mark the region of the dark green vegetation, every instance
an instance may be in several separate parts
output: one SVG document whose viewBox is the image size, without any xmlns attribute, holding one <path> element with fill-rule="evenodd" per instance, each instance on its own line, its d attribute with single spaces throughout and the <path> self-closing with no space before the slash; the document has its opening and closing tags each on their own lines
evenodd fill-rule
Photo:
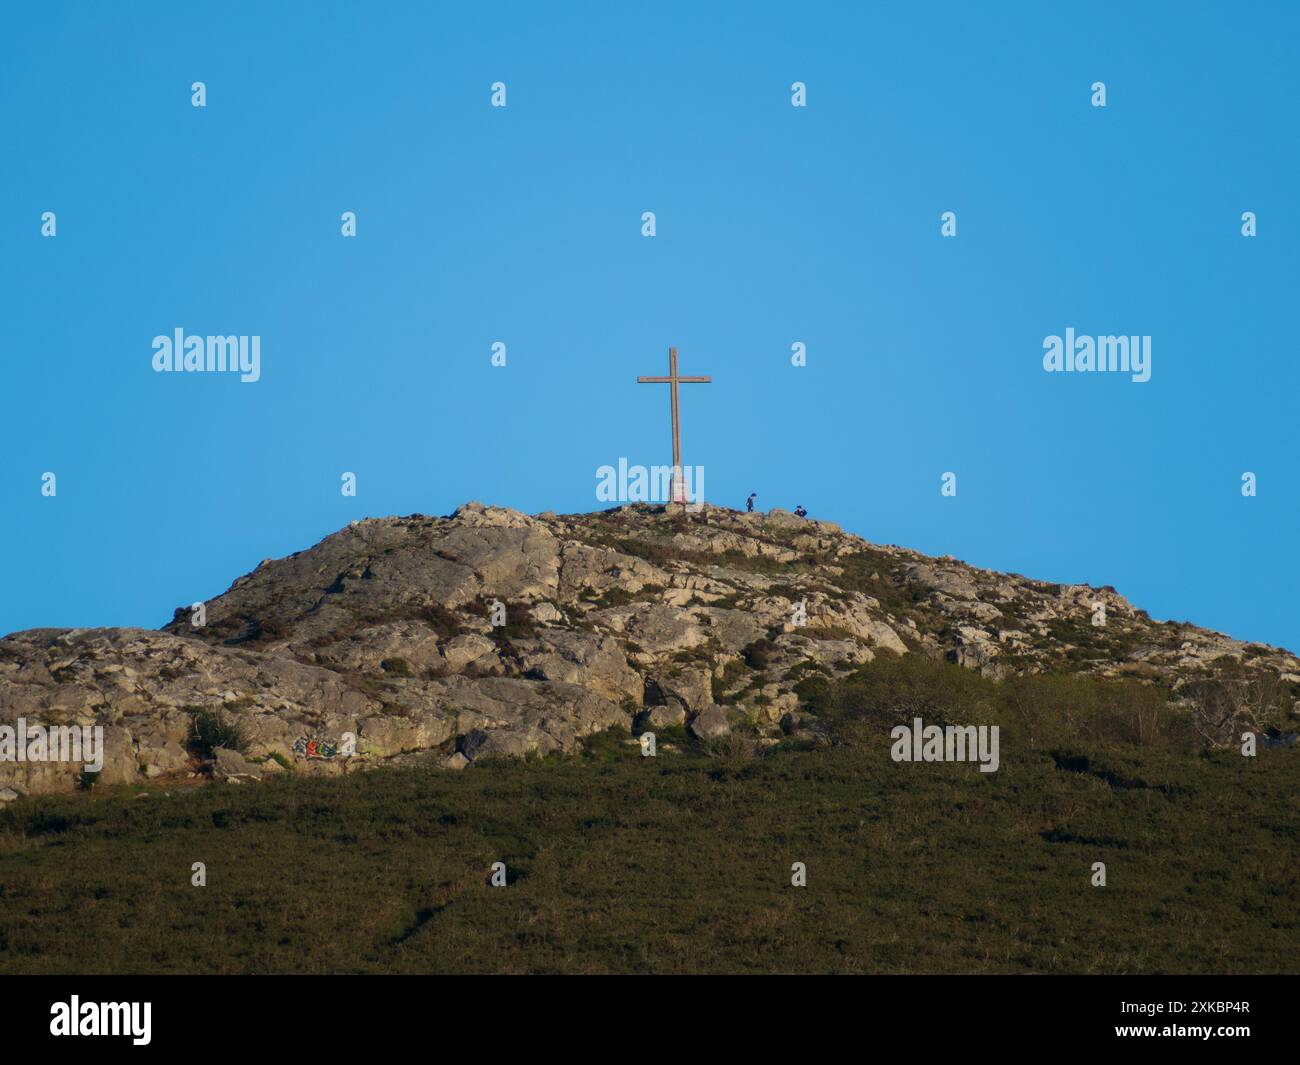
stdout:
<svg viewBox="0 0 1300 1065">
<path fill-rule="evenodd" d="M 205 758 L 211 758 L 216 748 L 225 748 L 242 751 L 245 747 L 245 740 L 242 731 L 237 723 L 220 712 L 195 708 L 192 712 L 191 733 L 189 739 L 190 749 Z"/>
<path fill-rule="evenodd" d="M 582 757 L 495 765 L 458 774 L 407 768 L 324 779 L 286 775 L 263 785 L 217 785 L 137 798 L 140 789 L 31 800 L 0 812 L 0 971 L 11 973 L 126 972 L 1086 972 L 1293 972 L 1300 968 L 1300 749 L 1262 749 L 1257 758 L 1200 752 L 1181 717 L 1155 688 L 1055 676 L 995 684 L 972 673 L 910 657 L 881 661 L 836 685 L 810 672 L 803 690 L 818 729 L 757 756 L 739 736 L 711 750 L 664 731 L 656 759 L 642 759 L 623 733 L 597 737 Z M 1001 723 L 1001 771 L 982 775 L 973 764 L 898 764 L 890 762 L 888 728 L 917 714 L 930 723 Z M 509 886 L 489 887 L 490 866 L 505 861 Z M 789 886 L 794 861 L 807 863 L 808 888 Z M 1092 863 L 1106 863 L 1108 886 L 1091 887 Z M 207 864 L 207 887 L 189 884 L 195 861 Z"/>
</svg>

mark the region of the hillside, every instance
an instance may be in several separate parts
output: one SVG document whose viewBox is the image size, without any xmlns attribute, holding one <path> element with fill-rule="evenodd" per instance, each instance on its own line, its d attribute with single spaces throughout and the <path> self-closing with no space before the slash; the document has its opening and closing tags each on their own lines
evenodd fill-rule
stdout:
<svg viewBox="0 0 1300 1065">
<path fill-rule="evenodd" d="M 35 797 L 0 810 L 0 970 L 10 974 L 365 973 L 1295 973 L 1300 966 L 1300 880 L 1294 854 L 1300 831 L 1300 762 L 1293 749 L 1187 757 L 1151 749 L 1077 754 L 1064 770 L 1049 756 L 1006 742 L 1002 770 L 983 775 L 968 765 L 898 765 L 880 744 L 799 750 L 782 743 L 761 759 L 688 747 L 650 759 L 609 732 L 575 755 L 513 760 L 459 774 L 412 768 L 326 778 L 287 773 L 258 786 L 154 790 L 143 787 Z M 191 886 L 193 862 L 206 862 L 208 886 Z M 807 887 L 791 886 L 793 862 L 806 863 Z M 490 886 L 491 866 L 506 865 L 508 886 Z M 1106 863 L 1107 884 L 1094 884 L 1096 862 Z"/>
<path fill-rule="evenodd" d="M 778 512 L 747 514 L 711 507 L 689 516 L 642 504 L 592 514 L 536 516 L 470 503 L 446 518 L 416 516 L 358 521 L 303 552 L 263 563 L 206 605 L 202 627 L 185 606 L 164 629 L 38 629 L 0 639 L 0 725 L 18 720 L 105 726 L 107 757 L 98 781 L 112 785 L 201 774 L 242 781 L 283 772 L 342 773 L 382 763 L 461 767 L 487 757 L 572 752 L 590 735 L 613 728 L 667 730 L 708 743 L 741 741 L 754 752 L 790 737 L 818 745 L 835 742 L 827 718 L 866 664 L 896 655 L 953 663 L 989 680 L 1084 676 L 1144 697 L 1118 700 L 1137 743 L 1175 734 L 1209 747 L 1222 746 L 1242 727 L 1268 734 L 1295 728 L 1300 662 L 1290 653 L 1184 624 L 1155 622 L 1109 587 L 1050 584 L 867 542 L 830 524 Z M 69 764 L 0 762 L 0 797 L 76 788 L 81 767 Z"/>
</svg>

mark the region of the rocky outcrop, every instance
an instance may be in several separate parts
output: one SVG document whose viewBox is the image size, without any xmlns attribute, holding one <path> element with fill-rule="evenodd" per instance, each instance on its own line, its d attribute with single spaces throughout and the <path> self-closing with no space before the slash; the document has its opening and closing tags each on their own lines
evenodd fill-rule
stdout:
<svg viewBox="0 0 1300 1065">
<path fill-rule="evenodd" d="M 572 751 L 590 734 L 612 727 L 682 729 L 712 743 L 744 721 L 761 735 L 816 734 L 801 707 L 800 685 L 810 677 L 840 677 L 881 655 L 926 654 L 990 675 L 1061 670 L 1160 680 L 1176 689 L 1229 664 L 1300 684 L 1300 660 L 1285 652 L 1178 623 L 1156 623 L 1110 588 L 1045 583 L 864 541 L 831 525 L 783 513 L 741 513 L 709 507 L 689 516 L 644 504 L 581 516 L 530 515 L 469 503 L 447 519 L 419 515 L 356 522 L 305 551 L 263 564 L 204 606 L 203 617 L 184 607 L 164 629 L 38 629 L 0 639 L 0 797 L 74 788 L 85 780 L 80 762 L 3 759 L 3 728 L 19 722 L 103 729 L 101 781 L 114 784 L 197 773 L 230 782 L 254 781 L 279 772 L 341 773 L 389 762 L 456 769 L 487 758 Z"/>
</svg>

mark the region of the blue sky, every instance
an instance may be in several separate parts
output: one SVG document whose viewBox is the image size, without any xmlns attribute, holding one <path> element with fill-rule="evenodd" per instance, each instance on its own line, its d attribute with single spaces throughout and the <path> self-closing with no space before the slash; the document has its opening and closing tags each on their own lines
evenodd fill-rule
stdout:
<svg viewBox="0 0 1300 1065">
<path fill-rule="evenodd" d="M 868 538 L 1049 580 L 1109 584 L 1152 613 L 1300 649 L 1295 313 L 1300 11 L 1294 4 L 870 5 L 11 4 L 0 50 L 0 282 L 5 383 L 0 409 L 0 549 L 9 564 L 0 599 L 0 632 L 36 626 L 163 625 L 175 607 L 218 594 L 261 560 L 305 548 L 355 517 L 449 511 L 470 498 L 536 512 L 593 510 L 598 465 L 669 462 L 668 397 L 634 377 L 665 372 L 669 344 L 679 347 L 682 371 L 715 379 L 683 390 L 684 461 L 704 465 L 710 502 L 806 508 Z M 152 372 L 152 338 L 175 330 L 261 336 L 261 380 Z M 1152 336 L 1152 379 L 1043 372 L 1043 338 L 1065 332 Z M 940 237 L 941 212 L 957 212 L 957 237 Z M 340 214 L 357 212 L 358 237 L 340 236 Z M 508 107 L 490 107 L 492 82 L 506 82 Z M 790 106 L 792 82 L 807 83 L 807 108 Z M 191 107 L 191 82 L 207 84 L 207 107 Z M 57 237 L 40 236 L 43 211 L 57 213 Z M 1242 472 L 1258 475 L 1258 497 L 1241 496 Z M 656 212 L 657 236 L 641 237 L 641 212 Z M 342 472 L 358 474 L 356 498 L 339 493 Z M 507 344 L 507 367 L 490 366 L 492 342 Z M 957 497 L 940 496 L 943 472 L 957 473 Z M 1239 233 L 1246 210 L 1258 215 L 1258 237 Z M 57 473 L 57 497 L 41 496 L 43 472 Z M 807 344 L 807 366 L 790 366 L 793 342 Z M 1107 84 L 1107 107 L 1089 104 L 1096 80 Z"/>
</svg>

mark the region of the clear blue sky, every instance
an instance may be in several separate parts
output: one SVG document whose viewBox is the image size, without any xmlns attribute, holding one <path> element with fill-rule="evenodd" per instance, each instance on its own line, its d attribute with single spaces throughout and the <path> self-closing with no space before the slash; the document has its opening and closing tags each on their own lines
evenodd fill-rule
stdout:
<svg viewBox="0 0 1300 1065">
<path fill-rule="evenodd" d="M 162 625 L 175 607 L 217 594 L 261 560 L 305 548 L 355 517 L 450 511 L 471 498 L 534 512 L 594 510 L 597 466 L 670 460 L 667 390 L 633 383 L 636 375 L 665 373 L 667 346 L 679 347 L 683 372 L 715 376 L 683 391 L 685 461 L 704 465 L 710 502 L 807 508 L 869 538 L 1049 580 L 1109 584 L 1152 613 L 1299 649 L 1296 281 L 1300 8 L 1293 4 L 1124 4 L 1049 4 L 580 4 L 8 4 L 0 57 L 0 345 L 3 349 L 0 632 L 36 626 Z M 152 372 L 152 338 L 174 331 L 261 335 L 261 380 Z M 1042 339 L 1065 331 L 1151 335 L 1153 379 L 1044 373 Z M 958 237 L 940 237 L 940 214 L 957 212 Z M 490 367 L 490 344 L 507 343 L 507 368 Z M 642 211 L 657 212 L 658 236 L 640 236 Z M 1245 210 L 1257 212 L 1259 237 L 1239 235 Z M 339 235 L 345 210 L 358 213 L 358 237 Z M 57 237 L 40 237 L 43 211 L 57 212 Z M 1259 496 L 1242 498 L 1242 472 L 1258 474 Z M 807 83 L 808 107 L 790 106 L 793 81 Z M 208 107 L 192 108 L 190 84 L 205 81 Z M 958 496 L 940 497 L 943 472 L 958 474 Z M 343 471 L 359 475 L 356 498 L 340 495 Z M 507 83 L 508 107 L 489 106 L 496 80 Z M 1107 108 L 1089 105 L 1096 80 L 1107 83 Z M 794 341 L 807 344 L 808 366 L 789 365 Z M 43 472 L 57 473 L 58 496 L 41 497 Z"/>
</svg>

